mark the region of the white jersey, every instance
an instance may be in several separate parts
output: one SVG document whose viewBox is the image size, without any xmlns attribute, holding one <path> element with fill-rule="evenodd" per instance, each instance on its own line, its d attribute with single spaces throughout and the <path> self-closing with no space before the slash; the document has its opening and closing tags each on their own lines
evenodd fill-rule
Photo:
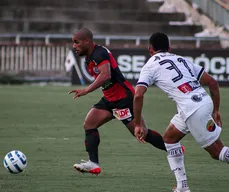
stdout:
<svg viewBox="0 0 229 192">
<path fill-rule="evenodd" d="M 191 62 L 184 58 L 184 57 L 166 52 L 158 53 L 151 57 L 148 61 L 143 67 L 141 71 L 137 86 L 143 86 L 147 87 L 154 84 L 166 93 L 168 96 L 170 98 L 176 102 L 178 112 L 185 121 L 190 115 L 191 115 L 199 108 L 203 105 L 207 103 L 212 103 L 211 98 L 205 90 L 200 84 L 199 81 L 204 71 L 204 68 Z"/>
</svg>

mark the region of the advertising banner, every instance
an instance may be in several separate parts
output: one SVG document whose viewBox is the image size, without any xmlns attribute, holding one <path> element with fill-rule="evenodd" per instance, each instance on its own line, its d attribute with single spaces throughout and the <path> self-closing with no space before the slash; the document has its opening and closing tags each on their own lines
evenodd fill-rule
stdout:
<svg viewBox="0 0 229 192">
<path fill-rule="evenodd" d="M 175 49 L 170 52 L 183 56 L 193 62 L 204 67 L 206 72 L 213 76 L 221 85 L 229 85 L 229 50 L 191 50 L 179 49 Z M 118 64 L 121 71 L 126 78 L 133 84 L 135 84 L 139 77 L 139 74 L 143 65 L 146 63 L 150 56 L 149 55 L 147 49 L 113 49 L 111 51 Z M 79 58 L 74 52 L 68 54 L 74 55 L 76 63 L 74 65 L 72 64 L 74 71 L 73 70 L 72 83 L 75 84 L 88 84 L 93 81 L 93 77 L 88 73 L 87 68 L 84 61 L 84 58 Z"/>
</svg>

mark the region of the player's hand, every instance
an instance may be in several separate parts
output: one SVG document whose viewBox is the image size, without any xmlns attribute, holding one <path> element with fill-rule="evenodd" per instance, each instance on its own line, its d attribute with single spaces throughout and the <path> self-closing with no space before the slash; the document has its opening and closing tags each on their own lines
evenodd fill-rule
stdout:
<svg viewBox="0 0 229 192">
<path fill-rule="evenodd" d="M 79 98 L 77 97 L 83 96 L 87 94 L 87 91 L 84 89 L 75 89 L 77 90 L 73 90 L 68 93 L 69 94 L 75 93 L 73 94 L 75 94 L 73 98 L 74 99 Z"/>
<path fill-rule="evenodd" d="M 222 127 L 222 125 L 221 116 L 219 111 L 214 111 L 212 114 L 212 116 L 214 120 L 218 126 Z"/>
<path fill-rule="evenodd" d="M 146 143 L 144 139 L 145 138 L 145 134 L 144 127 L 140 126 L 135 126 L 135 136 L 140 143 Z"/>
</svg>

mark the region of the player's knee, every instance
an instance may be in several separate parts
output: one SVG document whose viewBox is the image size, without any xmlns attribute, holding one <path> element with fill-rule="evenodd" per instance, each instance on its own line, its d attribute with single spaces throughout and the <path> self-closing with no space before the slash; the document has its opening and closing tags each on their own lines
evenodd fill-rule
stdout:
<svg viewBox="0 0 229 192">
<path fill-rule="evenodd" d="M 170 143 L 167 141 L 169 141 L 167 136 L 165 135 L 163 137 L 163 141 L 166 143 Z"/>
<path fill-rule="evenodd" d="M 85 120 L 83 126 L 84 130 L 89 130 L 90 129 L 89 125 Z"/>
<path fill-rule="evenodd" d="M 168 136 L 166 133 L 163 137 L 164 144 L 165 143 L 176 143 L 176 140 L 174 139 L 172 138 L 174 137 Z"/>
<path fill-rule="evenodd" d="M 87 131 L 85 130 L 89 130 L 93 129 L 98 128 L 98 124 L 93 123 L 89 121 L 86 121 L 85 119 L 83 126 L 84 130 Z"/>
<path fill-rule="evenodd" d="M 218 140 L 214 142 L 214 143 L 204 149 L 207 151 L 208 151 L 208 152 L 213 159 L 218 160 L 219 160 L 219 157 L 222 150 L 224 146 L 223 146 L 222 142 L 218 139 Z"/>
</svg>

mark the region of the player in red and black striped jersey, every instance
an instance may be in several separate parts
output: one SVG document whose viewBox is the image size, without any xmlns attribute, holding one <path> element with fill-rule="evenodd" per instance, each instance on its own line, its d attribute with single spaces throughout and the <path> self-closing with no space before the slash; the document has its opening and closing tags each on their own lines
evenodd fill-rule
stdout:
<svg viewBox="0 0 229 192">
<path fill-rule="evenodd" d="M 108 102 L 114 102 L 124 98 L 133 96 L 134 92 L 134 90 L 131 84 L 125 79 L 120 70 L 115 59 L 113 57 L 110 51 L 106 48 L 102 46 L 94 44 L 92 54 L 86 59 L 86 63 L 89 72 L 96 80 L 100 74 L 99 68 L 103 65 L 109 65 L 104 67 L 106 68 L 107 66 L 109 71 L 110 69 L 110 77 L 101 85 L 104 96 Z"/>
<path fill-rule="evenodd" d="M 84 89 L 78 89 L 70 91 L 69 93 L 74 93 L 74 99 L 85 95 L 101 87 L 104 96 L 101 99 L 88 113 L 85 119 L 84 126 L 86 136 L 85 141 L 86 150 L 89 155 L 89 160 L 74 165 L 75 169 L 81 172 L 85 172 L 95 174 L 99 174 L 101 170 L 99 166 L 98 153 L 98 148 L 100 140 L 98 129 L 100 126 L 114 118 L 115 118 L 123 122 L 133 136 L 134 134 L 133 107 L 134 89 L 130 83 L 123 76 L 111 52 L 106 48 L 93 43 L 93 33 L 88 29 L 84 28 L 73 34 L 73 47 L 78 55 L 79 56 L 86 56 L 86 63 L 88 71 L 95 79 L 89 86 Z M 161 135 L 155 131 L 145 128 L 145 133 L 146 137 L 142 139 L 160 149 L 165 150 L 164 142 Z M 145 127 L 144 121 L 142 118 L 142 123 Z"/>
</svg>

